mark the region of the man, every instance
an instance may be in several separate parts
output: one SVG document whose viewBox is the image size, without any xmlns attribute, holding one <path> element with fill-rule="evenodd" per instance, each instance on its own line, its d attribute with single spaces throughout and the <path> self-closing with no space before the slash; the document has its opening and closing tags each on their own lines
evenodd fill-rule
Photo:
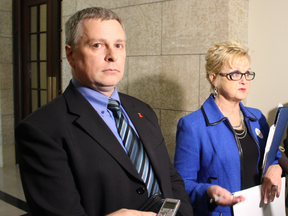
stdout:
<svg viewBox="0 0 288 216">
<path fill-rule="evenodd" d="M 125 35 L 121 20 L 116 14 L 109 10 L 101 8 L 88 8 L 78 12 L 70 18 L 66 24 L 66 56 L 72 68 L 73 78 L 64 93 L 48 104 L 37 110 L 18 125 L 16 129 L 16 141 L 19 151 L 19 163 L 24 192 L 32 215 L 86 215 L 90 216 L 101 215 L 118 216 L 135 215 L 142 216 L 155 215 L 155 213 L 135 211 L 154 193 L 159 192 L 168 198 L 176 198 L 181 200 L 179 213 L 185 216 L 194 215 L 185 190 L 183 181 L 170 162 L 165 145 L 156 116 L 150 106 L 130 96 L 118 93 L 115 86 L 123 77 L 126 54 L 125 47 Z M 118 132 L 120 123 L 115 124 L 117 117 L 110 105 L 111 100 L 120 105 L 121 112 L 126 119 L 121 122 L 128 122 L 131 126 L 126 130 L 133 134 L 133 141 L 143 150 L 141 162 L 134 163 L 131 156 L 134 150 L 130 152 L 128 144 L 130 139 L 122 139 Z M 144 161 L 150 163 L 149 169 L 143 162 L 143 167 L 138 170 L 137 165 Z"/>
</svg>

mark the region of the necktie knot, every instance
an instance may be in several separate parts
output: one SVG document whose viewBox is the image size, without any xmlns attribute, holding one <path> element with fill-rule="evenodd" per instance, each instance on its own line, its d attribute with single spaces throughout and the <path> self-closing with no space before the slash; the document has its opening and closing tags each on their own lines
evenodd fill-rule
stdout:
<svg viewBox="0 0 288 216">
<path fill-rule="evenodd" d="M 117 115 L 119 116 L 118 112 L 120 111 L 121 112 L 119 103 L 118 102 L 118 101 L 111 99 L 110 98 L 108 102 L 108 106 L 107 108 L 112 111 L 112 112 L 114 116 Z"/>
</svg>

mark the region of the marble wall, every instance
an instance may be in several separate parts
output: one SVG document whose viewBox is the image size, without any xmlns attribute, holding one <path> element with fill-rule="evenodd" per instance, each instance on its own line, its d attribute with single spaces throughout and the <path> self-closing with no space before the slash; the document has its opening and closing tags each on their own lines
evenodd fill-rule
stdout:
<svg viewBox="0 0 288 216">
<path fill-rule="evenodd" d="M 14 115 L 13 92 L 13 81 L 12 46 L 12 0 L 0 0 L 0 46 L 1 50 L 0 55 L 0 167 L 7 166 L 16 164 L 15 163 L 14 132 Z"/>
<path fill-rule="evenodd" d="M 64 28 L 64 24 L 69 17 L 78 10 L 92 6 L 96 6 L 110 8 L 123 19 L 127 37 L 127 57 L 124 79 L 118 84 L 117 89 L 122 92 L 138 98 L 150 104 L 157 114 L 170 157 L 172 162 L 174 157 L 176 127 L 179 118 L 199 108 L 210 92 L 210 87 L 205 77 L 205 54 L 209 47 L 216 43 L 230 39 L 237 40 L 247 43 L 248 35 L 248 0 L 156 0 L 62 0 L 63 15 L 62 19 Z M 71 70 L 63 51 L 63 90 L 66 87 L 71 77 Z M 62 38 L 63 45 L 65 40 L 65 34 Z"/>
</svg>

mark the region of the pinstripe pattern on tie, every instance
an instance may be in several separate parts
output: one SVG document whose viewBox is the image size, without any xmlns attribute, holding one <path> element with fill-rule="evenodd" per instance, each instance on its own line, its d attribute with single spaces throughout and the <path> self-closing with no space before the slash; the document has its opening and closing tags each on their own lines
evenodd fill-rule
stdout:
<svg viewBox="0 0 288 216">
<path fill-rule="evenodd" d="M 133 129 L 126 120 L 120 109 L 119 104 L 117 101 L 110 99 L 108 105 L 108 109 L 112 111 L 119 134 L 123 141 L 124 146 L 127 150 L 129 156 L 137 171 L 140 175 L 143 181 L 145 182 L 148 193 L 148 196 L 152 195 L 156 193 L 160 193 L 159 185 L 154 173 L 153 169 L 149 161 L 149 159 L 143 145 L 141 140 L 138 137 Z"/>
</svg>

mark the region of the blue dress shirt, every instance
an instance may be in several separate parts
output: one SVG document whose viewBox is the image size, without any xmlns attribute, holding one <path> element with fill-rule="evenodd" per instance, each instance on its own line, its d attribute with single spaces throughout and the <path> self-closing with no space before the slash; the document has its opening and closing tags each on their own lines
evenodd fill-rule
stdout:
<svg viewBox="0 0 288 216">
<path fill-rule="evenodd" d="M 110 98 L 103 94 L 99 92 L 85 86 L 78 82 L 76 79 L 72 78 L 72 83 L 76 88 L 88 101 L 97 112 L 99 114 L 118 140 L 119 142 L 122 146 L 126 153 L 127 153 L 127 151 L 123 144 L 123 142 L 118 132 L 115 122 L 113 114 L 107 107 L 108 107 L 108 100 L 111 99 L 118 101 L 120 105 L 120 108 L 125 118 L 130 125 L 134 130 L 138 136 L 137 132 L 133 124 L 129 118 L 129 117 L 122 106 L 121 103 L 118 92 L 115 86 L 115 89 L 113 93 L 110 97 Z"/>
</svg>

